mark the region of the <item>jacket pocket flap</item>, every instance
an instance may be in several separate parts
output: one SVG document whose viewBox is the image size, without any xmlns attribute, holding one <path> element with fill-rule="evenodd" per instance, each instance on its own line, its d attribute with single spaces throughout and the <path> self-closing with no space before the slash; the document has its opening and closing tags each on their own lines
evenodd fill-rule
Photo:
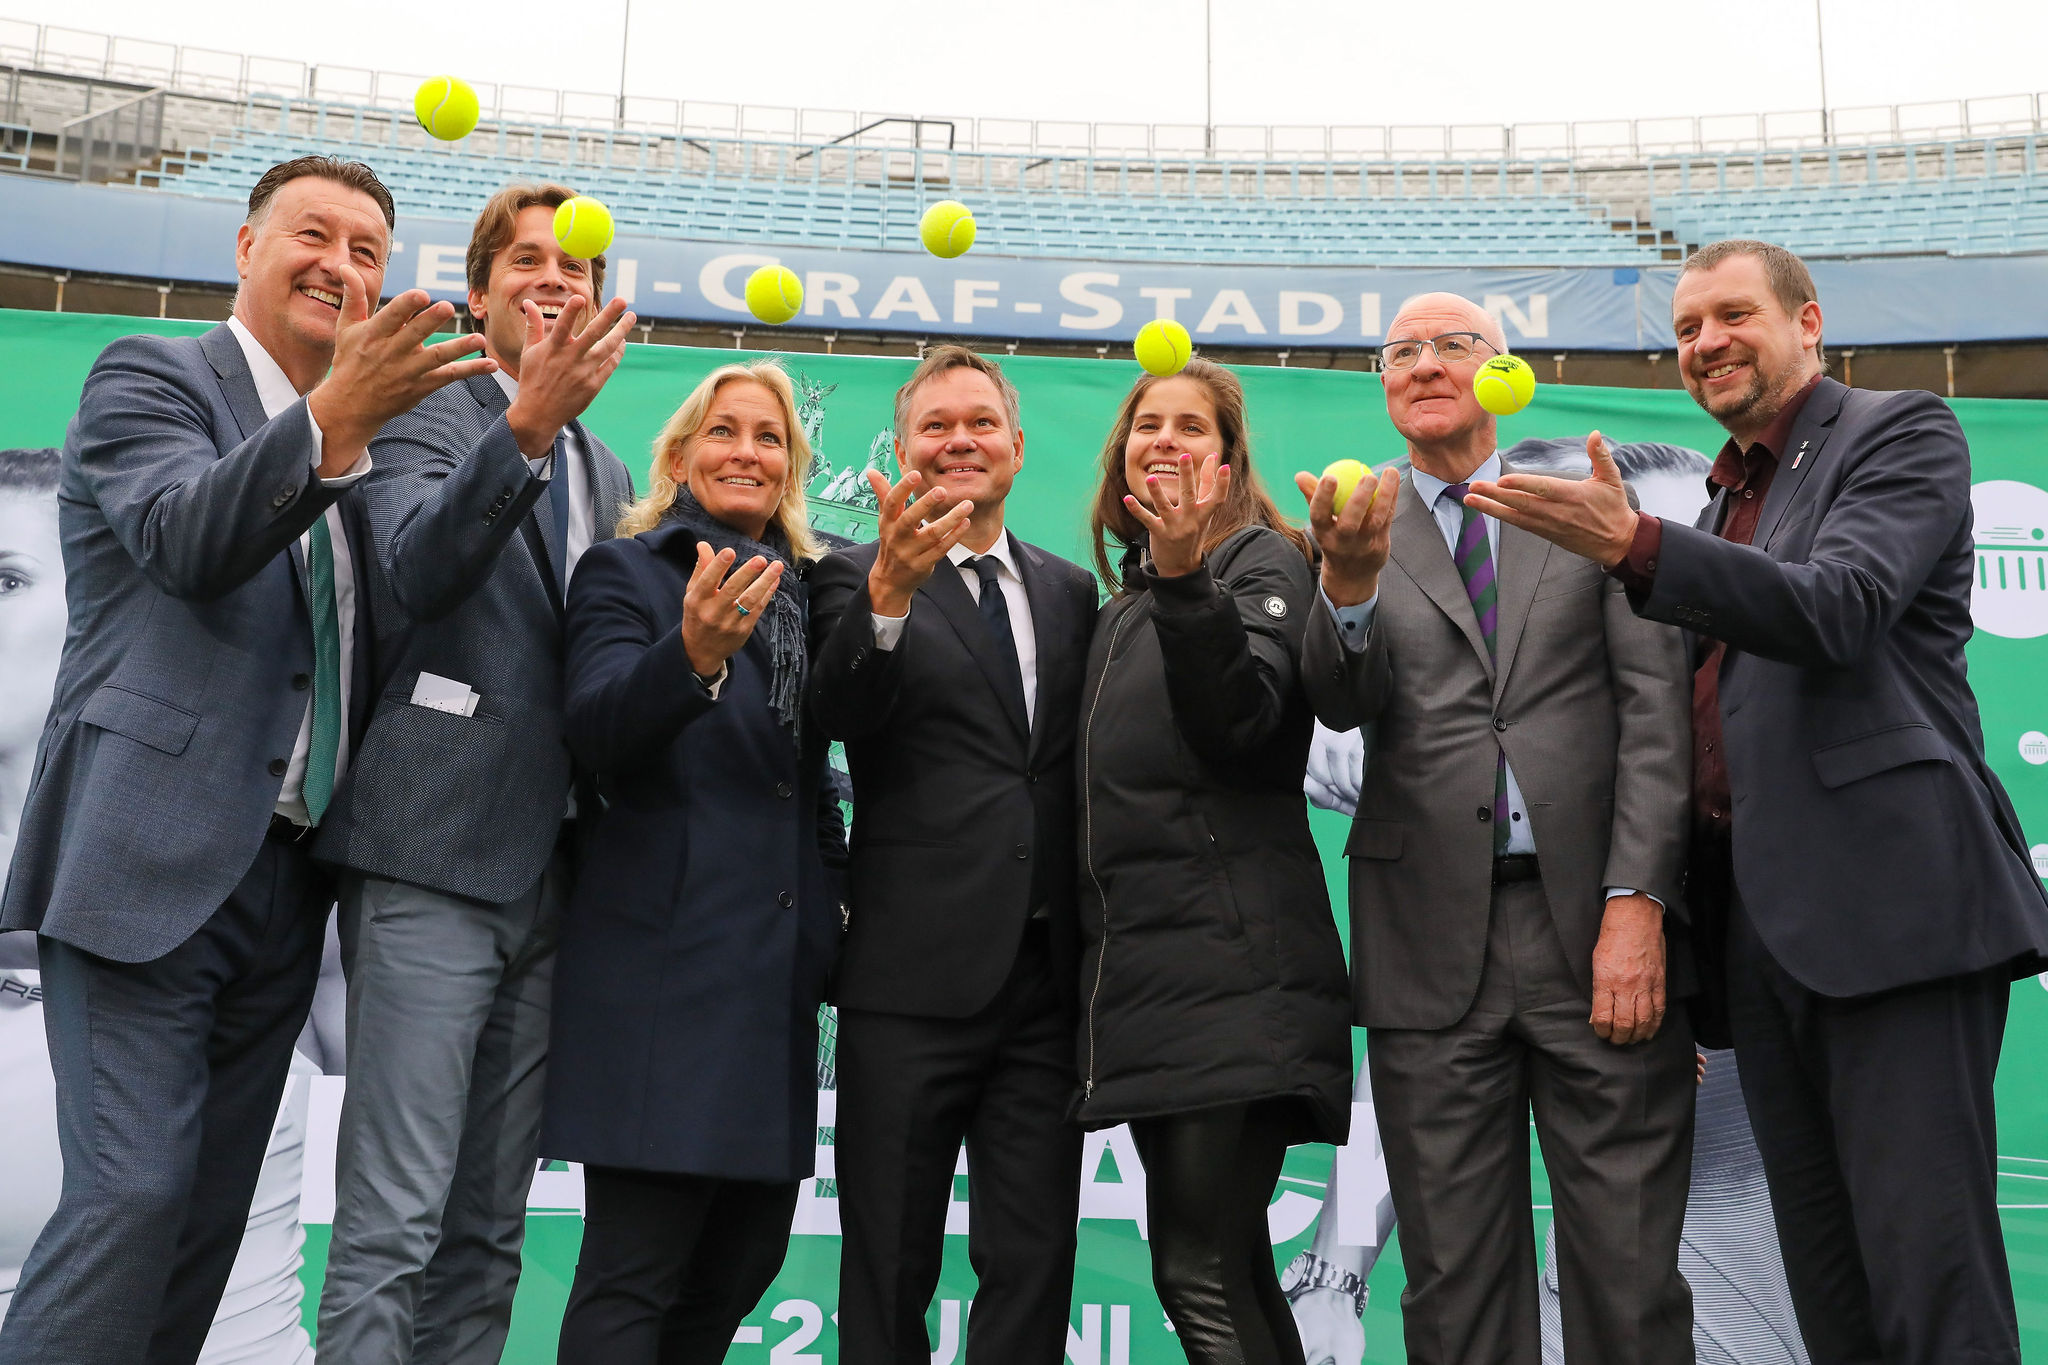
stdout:
<svg viewBox="0 0 2048 1365">
<path fill-rule="evenodd" d="M 78 714 L 81 721 L 128 738 L 169 755 L 179 755 L 186 749 L 198 723 L 197 715 L 157 699 L 111 685 L 105 685 L 96 690 Z"/>
<path fill-rule="evenodd" d="M 1953 761 L 1948 747 L 1929 725 L 1914 723 L 1894 727 L 1813 750 L 1812 759 L 1819 779 L 1824 786 L 1834 788 L 1904 764 L 1923 761 Z"/>
<path fill-rule="evenodd" d="M 1398 822 L 1374 820 L 1354 820 L 1344 850 L 1346 857 L 1391 860 L 1401 857 L 1405 839 L 1405 826 Z"/>
</svg>

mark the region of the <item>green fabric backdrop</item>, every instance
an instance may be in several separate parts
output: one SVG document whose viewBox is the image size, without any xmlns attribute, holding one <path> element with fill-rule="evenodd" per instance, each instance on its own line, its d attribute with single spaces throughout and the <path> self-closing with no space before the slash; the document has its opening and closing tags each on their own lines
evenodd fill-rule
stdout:
<svg viewBox="0 0 2048 1365">
<path fill-rule="evenodd" d="M 1959 399 L 1953 403 L 1973 443 L 1975 482 L 1999 520 L 1983 559 L 1987 593 L 2005 561 L 2016 575 L 2034 563 L 2032 588 L 2006 581 L 1998 635 L 1981 629 L 1969 650 L 1991 757 L 2035 841 L 2048 841 L 2048 639 L 2047 557 L 2020 553 L 2048 535 L 2048 404 Z M 1139 370 L 1129 361 L 1015 357 L 1005 363 L 1022 394 L 1027 463 L 1010 503 L 1010 525 L 1033 541 L 1085 563 L 1083 523 L 1097 456 L 1117 402 Z M 2026 1349 L 2048 1353 L 2048 1088 L 2038 1077 L 2048 1033 L 2048 994 L 2032 980 L 2018 983 L 2000 1079 L 2000 1188 Z M 1245 368 L 1255 451 L 1268 484 L 1291 514 L 1304 510 L 1288 475 L 1348 455 L 1378 465 L 1404 449 L 1385 417 L 1376 376 L 1349 372 Z M 140 331 L 190 335 L 200 324 L 0 310 L 0 446 L 60 444 L 91 359 L 114 336 Z M 1075 1365 L 1121 1365 L 1182 1360 L 1151 1293 L 1146 1250 L 1131 1220 L 1085 1219 L 1075 1301 Z M 910 359 L 801 355 L 789 357 L 825 471 L 811 485 L 821 493 L 837 474 L 885 454 L 894 391 L 914 366 Z M 1682 393 L 1543 386 L 1531 408 L 1501 423 L 1501 446 L 1531 436 L 1579 436 L 1596 426 L 1618 441 L 1660 441 L 1713 453 L 1723 435 Z M 586 421 L 642 475 L 653 436 L 680 399 L 711 367 L 758 353 L 634 346 Z M 834 1359 L 830 1316 L 836 1296 L 837 1238 L 798 1236 L 780 1280 L 748 1322 L 762 1331 L 761 1344 L 736 1346 L 730 1359 L 794 1364 Z M 548 1362 L 581 1231 L 574 1216 L 534 1216 L 508 1362 Z M 1398 1255 L 1380 1261 L 1366 1318 L 1367 1362 L 1401 1362 Z M 1329 1148 L 1301 1148 L 1290 1156 L 1281 1196 L 1318 1200 L 1332 1160 Z M 948 1301 L 972 1298 L 964 1237 L 952 1236 L 932 1323 L 943 1338 Z M 1342 820 L 1317 810 L 1312 818 L 1340 906 Z M 313 1226 L 307 1245 L 308 1323 L 318 1288 L 325 1228 Z M 820 503 L 820 522 L 859 535 L 861 511 Z M 1304 1231 L 1275 1248 L 1284 1260 L 1307 1241 Z M 1111 1161 L 1091 1173 L 1106 1186 L 1120 1178 Z M 1981 490 L 1989 481 L 2011 481 L 2032 488 Z M 1910 831 L 1871 831 L 1871 838 L 1913 837 Z M 1535 1202 L 1547 1205 L 1539 1164 Z M 2036 864 L 2048 869 L 2048 844 Z"/>
</svg>

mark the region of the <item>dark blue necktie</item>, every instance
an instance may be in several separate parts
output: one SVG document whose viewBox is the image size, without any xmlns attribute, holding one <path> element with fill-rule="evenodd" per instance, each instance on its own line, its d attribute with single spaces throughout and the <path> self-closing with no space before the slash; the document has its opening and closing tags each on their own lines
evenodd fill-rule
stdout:
<svg viewBox="0 0 2048 1365">
<path fill-rule="evenodd" d="M 568 481 L 571 476 L 566 453 L 566 430 L 555 437 L 551 466 L 552 476 L 543 495 L 554 528 L 556 549 L 554 567 L 558 590 L 565 599 L 568 574 L 568 521 L 569 499 Z"/>
<path fill-rule="evenodd" d="M 992 554 L 971 558 L 966 563 L 976 574 L 980 584 L 979 613 L 997 648 L 1018 713 L 1030 719 L 1025 705 L 1021 668 L 1016 640 L 1006 600 L 998 581 L 999 559 Z"/>
</svg>

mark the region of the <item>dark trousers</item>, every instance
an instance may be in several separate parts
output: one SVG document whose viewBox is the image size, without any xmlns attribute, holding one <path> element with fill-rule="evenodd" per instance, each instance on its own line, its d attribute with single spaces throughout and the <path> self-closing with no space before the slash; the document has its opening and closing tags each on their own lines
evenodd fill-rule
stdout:
<svg viewBox="0 0 2048 1365">
<path fill-rule="evenodd" d="M 1146 1205 L 1154 1285 L 1190 1365 L 1304 1365 L 1303 1346 L 1275 1270 L 1267 1213 L 1288 1145 L 1282 1115 L 1269 1104 L 1231 1106 L 1133 1122 L 1129 1125 L 1147 1177 Z"/>
<path fill-rule="evenodd" d="M 1575 1365 L 1689 1365 L 1693 1360 L 1691 1292 L 1677 1265 L 1689 1185 L 1696 1083 L 1695 1056 L 1682 1013 L 1672 1012 L 1654 1039 L 1621 1047 L 1599 1039 L 1589 1023 L 1591 1006 L 1565 956 L 1539 880 L 1495 886 L 1486 955 L 1475 1001 L 1464 1018 L 1445 1030 L 1370 1030 L 1369 1065 L 1407 1281 L 1402 1300 L 1408 1360 L 1417 1365 L 1538 1365 L 1541 1351 L 1528 1140 L 1532 1115 L 1553 1194 L 1565 1358 Z"/>
<path fill-rule="evenodd" d="M 924 1318 L 940 1276 L 947 1208 L 963 1139 L 969 1160 L 969 1257 L 979 1281 L 966 1337 L 969 1365 L 1063 1365 L 1075 1255 L 1082 1134 L 1066 1117 L 1076 1086 L 1075 1021 L 1054 978 L 1043 924 L 1029 926 L 1011 974 L 987 1008 L 965 1019 L 926 1018 L 841 1009 L 839 1022 L 836 1162 L 842 1230 L 839 1332 L 841 1365 L 929 1365 L 931 1346 Z"/>
<path fill-rule="evenodd" d="M 1997 971 L 1935 981 L 1869 997 L 1831 1000 L 1802 987 L 1772 957 L 1737 898 L 1730 911 L 1728 961 L 1729 1011 L 1742 1085 L 1768 1182 L 1791 1296 L 1813 1365 L 1978 1365 L 2019 1361 L 2015 1309 L 1996 1201 L 1996 1146 L 1993 1084 L 2009 1003 L 2009 974 Z"/>
<path fill-rule="evenodd" d="M 584 1239 L 559 1335 L 559 1365 L 715 1365 L 725 1360 L 738 1326 L 771 1285 L 785 1258 L 799 1183 L 766 1183 L 586 1166 Z"/>
<path fill-rule="evenodd" d="M 266 842 L 228 901 L 188 940 L 161 958 L 146 963 L 115 963 L 44 936 L 39 947 L 64 1175 L 60 1201 L 27 1260 L 0 1338 L 0 1363 L 16 1365 L 188 1365 L 201 1351 L 239 1248 L 299 1032 L 315 991 L 332 882 L 296 845 Z"/>
</svg>

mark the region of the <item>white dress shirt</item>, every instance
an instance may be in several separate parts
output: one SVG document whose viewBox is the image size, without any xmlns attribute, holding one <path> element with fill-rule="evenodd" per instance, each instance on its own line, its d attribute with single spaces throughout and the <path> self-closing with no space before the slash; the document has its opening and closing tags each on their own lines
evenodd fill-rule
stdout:
<svg viewBox="0 0 2048 1365">
<path fill-rule="evenodd" d="M 562 429 L 563 451 L 568 466 L 561 473 L 567 480 L 569 501 L 568 505 L 565 585 L 572 576 L 577 563 L 596 537 L 588 471 L 588 457 L 573 425 Z M 537 477 L 551 481 L 556 473 L 551 454 L 527 461 Z M 518 397 L 518 380 L 500 368 L 493 375 L 510 402 Z"/>
<path fill-rule="evenodd" d="M 1444 495 L 1451 484 L 1412 465 L 1409 472 L 1415 492 L 1427 504 L 1447 546 L 1454 555 L 1462 523 L 1464 506 L 1455 498 Z M 1510 827 L 1505 854 L 1535 854 L 1537 850 L 1527 805 L 1510 763 L 1505 771 Z M 1340 609 L 1324 594 L 1321 599 L 1339 625 L 1340 635 L 1348 649 L 1357 652 L 1364 648 L 1376 611 L 1378 593 L 1364 602 Z M 1468 476 L 1466 483 L 1499 479 L 1503 467 L 1497 450 Z M 1498 580 L 1500 527 L 1497 519 L 1482 515 Z M 1635 894 L 1629 888 L 1608 888 L 1608 897 Z"/>
<path fill-rule="evenodd" d="M 1002 532 L 988 553 L 998 560 L 997 584 L 1003 593 L 1016 645 L 1028 723 L 1034 722 L 1037 680 L 1035 630 L 1028 597 L 1017 563 L 1015 545 L 1007 530 Z M 982 580 L 969 562 L 978 557 L 975 551 L 957 541 L 947 554 L 978 606 Z M 877 613 L 872 616 L 875 646 L 884 652 L 895 649 L 909 616 L 888 617 Z"/>
<path fill-rule="evenodd" d="M 349 761 L 348 719 L 352 687 L 356 585 L 349 543 L 338 506 L 331 505 L 324 511 L 332 546 L 339 641 L 340 711 L 342 721 L 333 780 L 338 787 Z M 267 421 L 275 418 L 302 398 L 282 369 L 238 317 L 231 317 L 228 324 L 242 349 Z M 310 693 L 275 810 L 297 824 L 311 823 L 303 797 L 303 787 L 310 749 L 313 704 Z M 371 463 L 367 451 L 345 475 L 319 480 L 324 488 L 347 489 L 370 471 Z M 317 423 L 309 423 L 313 433 L 313 458 L 316 477 L 323 438 Z M 298 538 L 302 557 L 309 555 L 310 530 Z"/>
</svg>

